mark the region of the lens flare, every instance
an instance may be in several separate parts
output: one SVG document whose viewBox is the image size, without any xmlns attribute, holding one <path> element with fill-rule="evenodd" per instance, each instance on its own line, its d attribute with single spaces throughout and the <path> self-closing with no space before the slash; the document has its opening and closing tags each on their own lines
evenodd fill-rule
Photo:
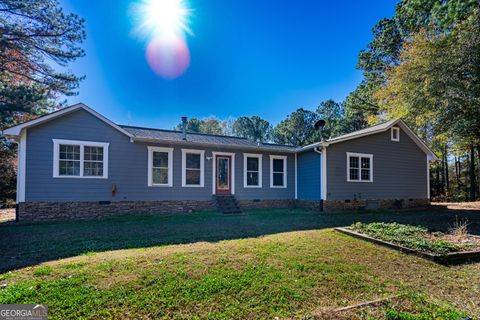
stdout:
<svg viewBox="0 0 480 320">
<path fill-rule="evenodd" d="M 167 79 L 174 79 L 183 74 L 188 67 L 190 62 L 190 54 L 187 45 L 183 39 L 179 38 L 166 40 L 166 39 L 159 37 L 151 40 L 147 47 L 146 56 L 149 65 L 156 74 Z"/>
<path fill-rule="evenodd" d="M 173 79 L 183 74 L 190 64 L 190 55 L 188 47 L 185 40 L 186 34 L 193 35 L 188 25 L 192 10 L 188 8 L 185 0 L 144 0 L 140 3 L 134 5 L 133 9 L 138 21 L 135 32 L 141 36 L 146 37 L 149 41 L 146 54 L 148 64 L 156 74 L 167 79 Z"/>
</svg>

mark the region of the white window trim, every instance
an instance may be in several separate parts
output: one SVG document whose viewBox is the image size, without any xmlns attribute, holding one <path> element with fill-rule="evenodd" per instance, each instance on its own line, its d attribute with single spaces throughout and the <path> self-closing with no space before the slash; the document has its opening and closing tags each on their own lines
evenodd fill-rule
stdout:
<svg viewBox="0 0 480 320">
<path fill-rule="evenodd" d="M 216 193 L 216 157 L 219 156 L 231 156 L 231 187 L 231 194 L 234 195 L 235 193 L 235 153 L 225 152 L 212 152 L 212 194 L 215 195 Z"/>
<path fill-rule="evenodd" d="M 392 127 L 391 130 L 391 141 L 394 141 L 399 142 L 400 140 L 400 128 L 398 127 Z M 396 132 L 397 136 L 395 139 L 394 135 L 394 132 Z"/>
<path fill-rule="evenodd" d="M 157 147 L 151 146 L 147 146 L 148 152 L 148 186 L 153 187 L 173 187 L 173 148 Z M 165 184 L 153 183 L 153 152 L 161 152 L 168 153 L 168 182 Z"/>
<path fill-rule="evenodd" d="M 18 159 L 17 182 L 17 188 L 16 203 L 20 203 L 25 202 L 25 198 L 26 174 L 25 176 L 26 170 L 26 158 L 27 136 L 27 128 L 21 130 L 20 136 L 20 140 L 18 143 Z"/>
<path fill-rule="evenodd" d="M 262 161 L 263 155 L 261 154 L 244 153 L 244 188 L 262 188 L 262 176 L 263 172 L 262 167 Z M 259 173 L 258 185 L 248 185 L 247 182 L 247 158 L 257 158 L 258 160 L 258 175 Z"/>
<path fill-rule="evenodd" d="M 108 153 L 109 143 L 88 141 L 67 140 L 59 139 L 52 139 L 54 144 L 53 153 L 53 178 L 71 178 L 94 179 L 108 179 Z M 66 175 L 59 175 L 59 145 L 75 145 L 80 146 L 80 176 Z M 84 176 L 84 146 L 93 147 L 103 147 L 103 176 Z"/>
<path fill-rule="evenodd" d="M 359 183 L 368 182 L 373 182 L 373 154 L 354 153 L 348 152 L 347 153 L 347 182 L 361 182 Z M 361 159 L 359 159 L 359 180 L 351 180 L 350 177 L 350 157 L 369 158 L 370 160 L 370 180 L 361 180 Z"/>
<path fill-rule="evenodd" d="M 270 188 L 287 188 L 287 156 L 274 155 L 270 155 Z M 283 182 L 284 182 L 283 186 L 274 186 L 273 183 L 273 160 L 275 159 L 282 159 L 283 161 L 284 169 L 283 167 L 284 172 L 283 173 L 284 177 Z"/>
<path fill-rule="evenodd" d="M 204 168 L 205 150 L 187 149 L 182 149 L 182 187 L 204 187 Z M 186 182 L 186 155 L 187 153 L 192 154 L 199 154 L 200 156 L 200 184 L 196 185 L 188 184 Z"/>
</svg>

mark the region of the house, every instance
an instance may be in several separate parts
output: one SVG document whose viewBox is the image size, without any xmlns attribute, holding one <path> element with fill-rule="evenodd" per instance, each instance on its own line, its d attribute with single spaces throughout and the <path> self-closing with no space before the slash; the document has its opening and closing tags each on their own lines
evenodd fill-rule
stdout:
<svg viewBox="0 0 480 320">
<path fill-rule="evenodd" d="M 371 208 L 410 207 L 429 203 L 429 161 L 437 159 L 434 154 L 400 119 L 303 147 L 254 142 L 243 138 L 185 132 L 187 118 L 183 118 L 184 131 L 176 131 L 120 125 L 114 123 L 84 104 L 77 104 L 5 130 L 3 134 L 19 145 L 18 159 L 17 220 L 40 220 L 95 217 L 116 213 L 184 212 L 213 209 L 217 203 L 224 210 L 234 212 L 241 208 L 265 208 L 299 206 L 328 211 Z"/>
</svg>

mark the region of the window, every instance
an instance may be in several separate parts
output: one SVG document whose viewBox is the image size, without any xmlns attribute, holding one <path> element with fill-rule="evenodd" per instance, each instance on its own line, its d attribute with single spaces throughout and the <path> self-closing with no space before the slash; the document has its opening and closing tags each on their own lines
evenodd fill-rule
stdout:
<svg viewBox="0 0 480 320">
<path fill-rule="evenodd" d="M 244 153 L 244 188 L 262 188 L 262 154 L 250 154 Z"/>
<path fill-rule="evenodd" d="M 168 148 L 156 147 L 148 146 L 148 186 L 166 186 L 171 187 L 173 184 L 173 148 Z"/>
<path fill-rule="evenodd" d="M 204 150 L 198 150 L 182 149 L 182 187 L 204 187 Z"/>
<path fill-rule="evenodd" d="M 270 155 L 270 188 L 286 188 L 287 184 L 287 174 L 286 176 L 287 168 L 287 156 L 278 156 Z"/>
<path fill-rule="evenodd" d="M 59 147 L 59 169 L 58 174 L 62 176 L 80 176 L 80 145 L 72 145 L 60 144 Z"/>
<path fill-rule="evenodd" d="M 84 146 L 84 176 L 103 176 L 103 147 Z"/>
<path fill-rule="evenodd" d="M 394 141 L 400 141 L 400 128 L 398 127 L 392 127 L 391 130 L 391 140 Z"/>
<path fill-rule="evenodd" d="M 373 173 L 372 175 L 373 167 L 373 155 L 369 154 L 347 153 L 347 181 L 352 182 L 373 182 Z"/>
<path fill-rule="evenodd" d="M 108 178 L 108 149 L 109 143 L 67 140 L 53 139 L 54 145 L 54 154 L 53 177 L 58 178 Z"/>
</svg>

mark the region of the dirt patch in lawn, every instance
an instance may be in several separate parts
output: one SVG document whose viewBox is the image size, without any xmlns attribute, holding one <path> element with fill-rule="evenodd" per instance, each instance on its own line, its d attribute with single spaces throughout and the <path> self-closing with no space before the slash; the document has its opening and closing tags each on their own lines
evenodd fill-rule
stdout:
<svg viewBox="0 0 480 320">
<path fill-rule="evenodd" d="M 457 247 L 459 252 L 472 251 L 480 251 L 480 237 L 478 236 L 467 234 L 468 235 L 457 236 L 453 234 L 449 234 L 438 232 L 432 232 L 434 233 L 429 233 L 425 236 L 427 240 L 434 241 L 439 241 L 437 240 L 446 241 L 454 245 Z"/>
<path fill-rule="evenodd" d="M 478 211 L 480 214 L 480 201 L 476 201 L 472 202 L 432 202 L 431 204 L 434 208 L 443 209 L 453 210 L 472 211 Z"/>
<path fill-rule="evenodd" d="M 396 319 L 463 319 L 467 318 L 466 314 L 445 305 L 433 303 L 427 300 L 422 296 L 414 294 L 406 294 L 404 295 L 364 302 L 332 310 L 317 310 L 312 313 L 313 319 L 324 320 L 347 320 Z"/>
<path fill-rule="evenodd" d="M 15 208 L 9 208 L 5 209 L 0 209 L 0 223 L 6 222 L 9 221 L 14 221 L 15 219 Z"/>
</svg>

